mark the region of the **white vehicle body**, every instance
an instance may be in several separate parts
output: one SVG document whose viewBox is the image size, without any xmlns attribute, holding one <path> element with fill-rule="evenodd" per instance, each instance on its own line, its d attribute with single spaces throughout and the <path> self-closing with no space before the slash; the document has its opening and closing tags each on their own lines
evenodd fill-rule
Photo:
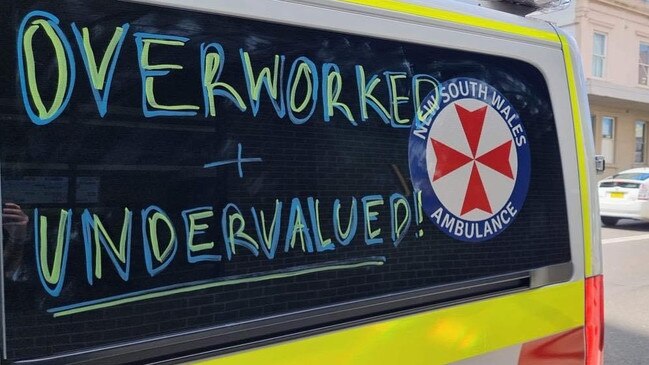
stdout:
<svg viewBox="0 0 649 365">
<path fill-rule="evenodd" d="M 613 225 L 620 219 L 633 219 L 645 221 L 649 221 L 649 168 L 637 168 L 624 171 L 601 181 L 598 186 L 600 203 L 600 213 L 604 224 Z"/>
</svg>

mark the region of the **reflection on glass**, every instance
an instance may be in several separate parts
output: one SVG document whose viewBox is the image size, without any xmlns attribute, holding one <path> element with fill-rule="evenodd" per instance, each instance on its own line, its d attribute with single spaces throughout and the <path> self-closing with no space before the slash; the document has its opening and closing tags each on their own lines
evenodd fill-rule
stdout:
<svg viewBox="0 0 649 365">
<path fill-rule="evenodd" d="M 27 233 L 27 225 L 29 222 L 29 218 L 17 203 L 4 203 L 2 210 L 2 224 L 4 244 L 4 251 L 5 279 L 12 281 L 20 281 L 24 279 L 23 256 L 23 248 L 26 243 Z"/>
<path fill-rule="evenodd" d="M 639 52 L 639 76 L 638 83 L 641 85 L 649 85 L 649 44 L 640 43 Z"/>
<path fill-rule="evenodd" d="M 603 117 L 602 120 L 602 138 L 611 139 L 613 138 L 613 133 L 614 119 L 610 117 Z"/>
<path fill-rule="evenodd" d="M 601 33 L 595 33 L 594 36 L 593 52 L 592 67 L 592 76 L 599 77 L 603 77 L 604 73 L 604 68 L 606 49 L 606 35 Z"/>
</svg>

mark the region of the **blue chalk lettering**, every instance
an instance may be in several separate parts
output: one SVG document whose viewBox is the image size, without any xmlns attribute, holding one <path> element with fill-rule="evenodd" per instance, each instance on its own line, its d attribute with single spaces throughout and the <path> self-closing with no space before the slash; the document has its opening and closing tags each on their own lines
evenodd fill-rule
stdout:
<svg viewBox="0 0 649 365">
<path fill-rule="evenodd" d="M 332 242 L 330 238 L 323 239 L 321 230 L 320 226 L 319 209 L 319 200 L 308 196 L 307 200 L 311 219 L 311 223 L 313 227 L 313 234 L 315 243 L 316 251 L 321 252 L 335 250 L 335 247 Z"/>
<path fill-rule="evenodd" d="M 201 47 L 201 78 L 205 84 L 206 80 L 206 58 L 209 51 L 214 50 L 218 54 L 219 60 L 218 68 L 212 81 L 215 87 L 210 93 L 206 85 L 203 85 L 203 93 L 205 113 L 205 117 L 208 117 L 210 113 L 210 101 L 213 96 L 221 96 L 226 98 L 232 102 L 242 112 L 248 109 L 247 107 L 240 98 L 240 95 L 229 85 L 219 82 L 225 63 L 225 53 L 223 47 L 218 43 L 211 43 L 206 45 L 202 42 Z M 216 88 L 216 86 L 220 86 L 224 88 Z"/>
<path fill-rule="evenodd" d="M 238 147 L 237 159 L 233 159 L 218 161 L 210 163 L 204 164 L 203 168 L 212 168 L 230 164 L 236 163 L 238 168 L 239 177 L 243 179 L 243 170 L 242 165 L 243 163 L 262 162 L 262 159 L 257 157 L 249 158 L 243 158 L 242 151 L 242 146 L 239 142 Z"/>
<path fill-rule="evenodd" d="M 292 199 L 288 226 L 285 243 L 285 252 L 288 252 L 290 248 L 294 248 L 297 234 L 299 234 L 301 241 L 302 251 L 312 253 L 313 251 L 313 245 L 308 228 L 306 225 L 306 221 L 300 201 L 297 197 Z"/>
<path fill-rule="evenodd" d="M 232 255 L 236 253 L 236 246 L 240 246 L 245 248 L 251 252 L 254 256 L 258 256 L 259 252 L 259 248 L 257 242 L 250 236 L 244 232 L 245 226 L 245 221 L 242 212 L 235 203 L 229 203 L 224 207 L 222 217 L 222 229 L 228 260 L 232 260 Z M 237 219 L 239 222 L 239 226 L 235 232 L 234 228 L 234 224 Z M 235 214 L 230 214 L 228 210 L 234 210 Z"/>
<path fill-rule="evenodd" d="M 17 39 L 18 75 L 20 82 L 22 99 L 27 113 L 31 121 L 37 125 L 44 125 L 48 124 L 57 118 L 66 109 L 73 91 L 76 77 L 76 72 L 74 56 L 70 45 L 65 35 L 59 25 L 59 19 L 50 13 L 42 11 L 32 11 L 24 17 L 19 27 Z M 67 75 L 69 76 L 67 88 L 64 98 L 62 102 L 54 113 L 48 112 L 46 117 L 42 118 L 35 112 L 29 100 L 28 89 L 28 82 L 25 68 L 24 49 L 24 37 L 27 24 L 36 18 L 44 18 L 52 28 L 63 45 L 68 70 Z M 32 92 L 38 92 L 36 89 Z"/>
<path fill-rule="evenodd" d="M 384 74 L 388 88 L 391 120 L 391 126 L 394 128 L 411 128 L 410 120 L 399 118 L 399 105 L 406 104 L 410 101 L 407 96 L 399 96 L 395 87 L 396 79 L 406 79 L 408 75 L 404 72 L 394 72 L 386 71 Z"/>
<path fill-rule="evenodd" d="M 243 66 L 244 75 L 248 92 L 250 104 L 252 108 L 253 116 L 257 115 L 260 105 L 261 83 L 266 90 L 278 117 L 283 118 L 286 113 L 286 107 L 284 97 L 284 69 L 285 55 L 275 56 L 273 76 L 273 81 L 270 80 L 271 76 L 271 71 L 267 68 L 263 68 L 256 79 L 252 73 L 252 69 L 245 66 L 250 64 L 249 54 L 240 48 L 240 54 Z"/>
<path fill-rule="evenodd" d="M 371 229 L 371 222 L 378 220 L 377 216 L 379 213 L 375 211 L 369 211 L 372 207 L 385 204 L 382 196 L 378 195 L 370 195 L 362 198 L 363 209 L 365 220 L 364 219 L 365 237 L 365 241 L 367 245 L 371 245 L 383 243 L 383 239 L 379 236 L 381 232 L 381 228 L 374 230 Z"/>
<path fill-rule="evenodd" d="M 319 81 L 317 68 L 313 62 L 308 57 L 298 57 L 293 63 L 290 70 L 286 92 L 286 100 L 289 105 L 288 110 L 289 119 L 296 125 L 303 124 L 309 120 L 315 111 L 317 104 Z M 296 68 L 300 63 L 306 64 L 310 71 L 312 79 L 311 99 L 313 103 L 309 112 L 307 115 L 301 118 L 296 117 L 293 112 L 292 99 L 295 95 L 292 94 L 296 89 L 292 87 L 294 80 Z"/>
<path fill-rule="evenodd" d="M 344 232 L 341 230 L 340 213 L 341 204 L 339 199 L 335 199 L 333 206 L 333 215 L 334 233 L 337 240 L 341 245 L 345 246 L 349 244 L 353 239 L 356 233 L 357 227 L 358 216 L 357 211 L 357 202 L 356 198 L 352 197 L 351 205 L 350 210 L 350 214 L 346 230 Z"/>
<path fill-rule="evenodd" d="M 323 117 L 325 122 L 329 122 L 333 113 L 333 109 L 332 109 L 330 114 L 330 108 L 337 108 L 342 113 L 352 125 L 357 126 L 357 124 L 348 106 L 341 102 L 337 101 L 338 98 L 341 92 L 342 84 L 342 78 L 340 82 L 331 83 L 333 87 L 330 91 L 329 75 L 333 73 L 340 75 L 340 69 L 338 65 L 334 63 L 324 63 L 322 66 L 322 78 L 323 76 L 322 85 Z"/>
<path fill-rule="evenodd" d="M 274 216 L 268 231 L 266 228 L 266 223 L 263 211 L 260 211 L 260 218 L 258 215 L 254 207 L 251 208 L 253 219 L 255 223 L 257 233 L 262 251 L 266 256 L 267 258 L 272 260 L 275 256 L 279 243 L 281 221 L 282 209 L 282 202 L 276 200 Z"/>
<path fill-rule="evenodd" d="M 392 230 L 391 231 L 391 235 L 394 247 L 397 247 L 404 237 L 410 226 L 411 222 L 410 207 L 407 199 L 403 195 L 398 193 L 395 193 L 390 196 L 390 210 Z M 400 226 L 397 221 L 397 209 L 398 205 L 394 205 L 397 201 L 402 202 L 402 206 L 405 206 L 407 218 L 402 228 L 399 230 Z"/>
<path fill-rule="evenodd" d="M 359 65 L 356 65 L 356 74 L 359 97 L 359 103 L 361 110 L 361 120 L 366 121 L 369 117 L 367 111 L 367 105 L 369 105 L 379 116 L 385 124 L 391 124 L 391 117 L 389 112 L 372 93 L 374 89 L 380 82 L 377 75 L 373 75 L 367 83 L 363 66 Z"/>
<path fill-rule="evenodd" d="M 147 79 L 157 77 L 168 75 L 171 68 L 161 68 L 160 65 L 143 65 L 144 44 L 146 40 L 167 42 L 172 41 L 186 43 L 190 38 L 177 36 L 157 34 L 139 32 L 134 34 L 137 51 L 139 68 L 140 72 L 142 88 L 142 107 L 144 116 L 148 118 L 159 116 L 195 116 L 197 112 L 186 109 L 198 109 L 194 106 L 187 105 L 179 106 L 165 106 L 167 110 L 155 109 L 149 109 L 149 104 L 147 94 L 149 91 L 147 87 Z M 162 65 L 165 66 L 176 66 L 174 65 Z M 152 89 L 150 92 L 153 93 Z"/>
<path fill-rule="evenodd" d="M 205 206 L 181 211 L 181 215 L 184 221 L 186 236 L 186 251 L 188 262 L 195 263 L 205 261 L 221 261 L 222 257 L 221 255 L 211 255 L 207 254 L 195 255 L 192 252 L 192 248 L 196 248 L 192 241 L 194 236 L 202 235 L 206 233 L 206 231 L 199 229 L 191 232 L 192 225 L 189 217 L 192 213 L 203 212 L 212 212 L 213 208 L 212 206 Z M 199 244 L 196 246 L 205 245 L 205 244 Z M 213 246 L 213 242 L 211 245 L 206 245 Z"/>
<path fill-rule="evenodd" d="M 92 232 L 94 232 L 96 249 L 98 251 L 100 243 L 109 257 L 122 280 L 129 281 L 131 250 L 132 224 L 132 213 L 126 209 L 124 223 L 128 228 L 125 241 L 125 262 L 122 263 L 108 243 L 107 238 L 99 227 L 101 224 L 98 217 L 93 217 L 88 209 L 84 209 L 81 217 L 82 223 L 82 230 L 85 250 L 86 268 L 86 273 L 88 284 L 93 285 L 94 277 L 92 271 L 92 255 L 93 251 L 92 244 L 93 243 Z M 99 256 L 99 251 L 94 253 Z M 99 242 L 96 241 L 98 238 Z M 96 264 L 101 265 L 101 263 Z"/>
<path fill-rule="evenodd" d="M 173 226 L 169 226 L 170 230 L 171 238 L 169 245 L 172 245 L 172 250 L 162 261 L 158 267 L 154 267 L 152 249 L 151 245 L 154 238 L 158 245 L 157 237 L 149 237 L 149 233 L 147 233 L 148 219 L 151 212 L 161 214 L 169 223 L 171 221 L 166 213 L 160 207 L 153 205 L 141 211 L 142 223 L 142 232 L 144 251 L 145 265 L 149 274 L 153 277 L 168 266 L 176 255 L 178 245 L 177 236 Z"/>
<path fill-rule="evenodd" d="M 115 68 L 121 51 L 122 46 L 127 34 L 129 27 L 128 23 L 123 24 L 121 27 L 123 31 L 119 39 L 107 71 L 105 83 L 103 86 L 103 94 L 98 90 L 93 83 L 90 67 L 91 67 L 85 51 L 85 47 L 82 35 L 75 23 L 71 23 L 71 27 L 73 32 L 83 60 L 93 96 L 94 99 L 98 108 L 99 113 L 102 118 L 106 115 L 109 96 Z"/>
<path fill-rule="evenodd" d="M 418 128 L 427 123 L 426 121 L 427 117 L 431 115 L 439 105 L 439 99 L 441 84 L 432 76 L 425 74 L 416 74 L 411 78 L 412 90 L 412 96 L 414 112 L 413 121 Z M 426 83 L 434 85 L 431 91 L 434 90 L 435 92 L 432 99 L 427 101 L 426 105 L 422 104 L 428 93 L 422 97 L 420 86 L 421 83 Z"/>
<path fill-rule="evenodd" d="M 34 232 L 35 254 L 38 275 L 43 288 L 47 291 L 50 296 L 57 297 L 60 295 L 65 279 L 66 274 L 71 231 L 72 217 L 72 209 L 68 210 L 65 225 L 65 236 L 63 244 L 63 249 L 60 273 L 59 274 L 58 281 L 52 289 L 43 275 L 43 265 L 50 265 L 46 262 L 41 262 L 41 231 L 39 211 L 38 209 L 34 209 Z M 60 230 L 57 235 L 61 236 Z M 53 268 L 52 272 L 56 270 Z M 59 243 L 57 239 L 57 245 Z"/>
</svg>

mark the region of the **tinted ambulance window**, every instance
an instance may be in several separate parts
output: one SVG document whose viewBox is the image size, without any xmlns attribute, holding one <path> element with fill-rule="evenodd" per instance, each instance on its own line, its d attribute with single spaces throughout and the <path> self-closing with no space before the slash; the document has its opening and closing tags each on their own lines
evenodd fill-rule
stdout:
<svg viewBox="0 0 649 365">
<path fill-rule="evenodd" d="M 540 72 L 524 62 L 482 54 L 250 20 L 114 2 L 55 1 L 2 3 L 8 21 L 2 22 L 0 151 L 4 249 L 4 296 L 8 358 L 23 359 L 264 318 L 271 316 L 538 268 L 570 261 L 565 195 L 555 123 L 547 87 Z"/>
</svg>

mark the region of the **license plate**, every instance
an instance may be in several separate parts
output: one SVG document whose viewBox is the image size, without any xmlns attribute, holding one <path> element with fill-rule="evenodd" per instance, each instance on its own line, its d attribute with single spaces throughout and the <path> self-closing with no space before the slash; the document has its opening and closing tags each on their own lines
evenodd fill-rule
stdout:
<svg viewBox="0 0 649 365">
<path fill-rule="evenodd" d="M 624 194 L 626 193 L 620 192 L 611 192 L 610 195 L 611 198 L 620 198 L 618 199 L 624 198 Z"/>
</svg>

